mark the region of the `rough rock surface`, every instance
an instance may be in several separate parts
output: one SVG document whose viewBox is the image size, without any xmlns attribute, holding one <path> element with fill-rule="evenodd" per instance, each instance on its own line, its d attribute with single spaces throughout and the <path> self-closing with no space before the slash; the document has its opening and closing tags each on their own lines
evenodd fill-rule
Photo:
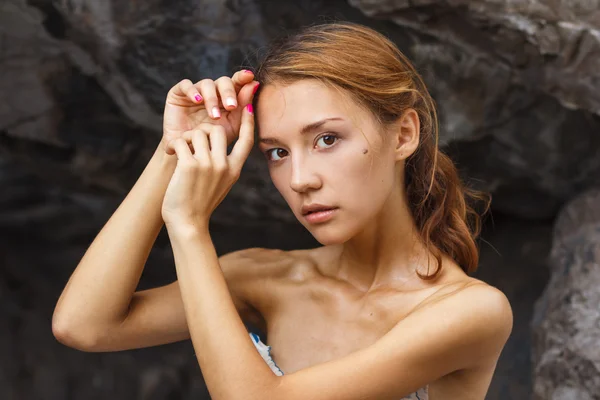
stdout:
<svg viewBox="0 0 600 400">
<path fill-rule="evenodd" d="M 538 400 L 547 399 L 559 400 L 584 399 L 600 399 L 600 204 L 600 188 L 585 193 L 570 202 L 561 212 L 556 222 L 550 260 L 551 277 L 543 295 L 536 304 L 533 322 L 534 399 Z"/>
<path fill-rule="evenodd" d="M 546 218 L 554 215 L 562 203 L 587 187 L 596 185 L 600 180 L 600 58 L 600 7 L 597 0 L 576 0 L 567 2 L 534 0 L 526 1 L 496 0 L 475 1 L 461 0 L 349 0 L 351 4 L 373 18 L 392 21 L 414 33 L 410 42 L 400 48 L 409 54 L 423 74 L 440 108 L 442 138 L 463 169 L 465 175 L 475 180 L 478 185 L 494 193 L 496 209 L 526 218 Z"/>
<path fill-rule="evenodd" d="M 600 115 L 600 94 L 597 89 L 600 76 L 600 3 L 596 0 L 576 0 L 567 2 L 542 0 L 517 1 L 503 0 L 470 1 L 466 0 L 415 0 L 411 1 L 381 0 L 349 0 L 349 3 L 373 18 L 383 18 L 428 34 L 443 42 L 458 46 L 475 55 L 501 65 L 514 72 L 514 77 L 521 85 L 545 92 L 558 99 L 564 107 L 587 110 Z"/>
</svg>

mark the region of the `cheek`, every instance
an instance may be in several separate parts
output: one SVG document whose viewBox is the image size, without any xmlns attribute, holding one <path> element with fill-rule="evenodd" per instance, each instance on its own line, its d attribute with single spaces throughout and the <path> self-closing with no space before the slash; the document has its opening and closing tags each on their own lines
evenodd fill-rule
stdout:
<svg viewBox="0 0 600 400">
<path fill-rule="evenodd" d="M 276 170 L 272 169 L 269 169 L 269 173 L 271 180 L 278 191 L 283 194 L 282 191 L 282 176 L 280 172 Z"/>
<path fill-rule="evenodd" d="M 337 168 L 336 173 L 340 175 L 338 181 L 342 184 L 343 198 L 352 204 L 352 208 L 356 208 L 356 212 L 367 212 L 371 208 L 378 208 L 385 200 L 389 195 L 394 185 L 395 173 L 394 168 L 394 164 L 386 155 L 376 154 L 372 151 L 368 151 L 365 155 L 362 148 L 357 156 L 352 157 L 352 161 L 345 164 L 345 168 Z"/>
<path fill-rule="evenodd" d="M 386 180 L 386 170 L 385 165 L 387 164 L 381 155 L 377 155 L 366 149 L 361 148 L 355 150 L 344 158 L 336 161 L 334 170 L 337 175 L 339 175 L 340 181 L 353 185 L 357 190 L 361 190 L 364 196 L 367 192 L 365 187 L 378 186 Z"/>
<path fill-rule="evenodd" d="M 285 167 L 280 167 L 276 168 L 270 168 L 269 172 L 272 183 L 282 196 L 289 204 L 292 199 L 292 190 L 289 183 L 289 175 L 286 175 Z"/>
</svg>

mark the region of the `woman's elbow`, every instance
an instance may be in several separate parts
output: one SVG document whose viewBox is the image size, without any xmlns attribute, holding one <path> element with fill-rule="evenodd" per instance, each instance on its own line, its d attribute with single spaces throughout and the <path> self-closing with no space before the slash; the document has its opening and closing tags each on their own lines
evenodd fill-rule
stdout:
<svg viewBox="0 0 600 400">
<path fill-rule="evenodd" d="M 81 351 L 90 352 L 94 352 L 98 345 L 98 339 L 96 335 L 88 331 L 87 332 L 82 329 L 71 326 L 59 318 L 53 317 L 52 320 L 52 333 L 58 342 L 64 345 Z"/>
</svg>

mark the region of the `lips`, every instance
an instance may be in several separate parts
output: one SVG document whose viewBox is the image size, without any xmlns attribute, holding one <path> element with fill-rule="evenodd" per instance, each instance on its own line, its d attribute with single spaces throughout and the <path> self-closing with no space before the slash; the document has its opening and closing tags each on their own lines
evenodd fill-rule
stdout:
<svg viewBox="0 0 600 400">
<path fill-rule="evenodd" d="M 337 212 L 337 208 L 329 206 L 323 206 L 319 207 L 314 207 L 310 210 L 308 206 L 305 210 L 307 212 L 303 216 L 304 220 L 308 223 L 312 225 L 321 224 L 325 223 L 331 220 Z"/>
<path fill-rule="evenodd" d="M 313 213 L 332 210 L 337 208 L 337 207 L 319 204 L 314 203 L 312 204 L 306 205 L 302 207 L 301 212 L 303 216 L 305 216 Z"/>
</svg>

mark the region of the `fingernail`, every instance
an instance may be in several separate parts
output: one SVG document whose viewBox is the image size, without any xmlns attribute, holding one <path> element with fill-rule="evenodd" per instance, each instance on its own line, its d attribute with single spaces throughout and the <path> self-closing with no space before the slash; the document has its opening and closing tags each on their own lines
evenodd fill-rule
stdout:
<svg viewBox="0 0 600 400">
<path fill-rule="evenodd" d="M 194 98 L 197 102 L 201 102 L 203 98 L 198 94 L 197 93 L 194 97 Z"/>
<path fill-rule="evenodd" d="M 230 97 L 228 98 L 227 98 L 225 102 L 227 106 L 236 106 L 236 100 Z"/>
<path fill-rule="evenodd" d="M 247 107 L 247 109 L 249 113 L 253 113 L 253 108 L 252 104 L 248 104 Z"/>
<path fill-rule="evenodd" d="M 258 89 L 260 85 L 260 82 L 259 84 L 258 82 L 253 90 L 253 95 L 255 94 Z"/>
<path fill-rule="evenodd" d="M 220 111 L 218 107 L 213 107 L 212 112 L 213 117 L 215 118 L 219 118 L 220 116 Z"/>
<path fill-rule="evenodd" d="M 254 73 L 252 71 L 247 69 L 243 69 L 243 72 L 248 73 Z"/>
</svg>

